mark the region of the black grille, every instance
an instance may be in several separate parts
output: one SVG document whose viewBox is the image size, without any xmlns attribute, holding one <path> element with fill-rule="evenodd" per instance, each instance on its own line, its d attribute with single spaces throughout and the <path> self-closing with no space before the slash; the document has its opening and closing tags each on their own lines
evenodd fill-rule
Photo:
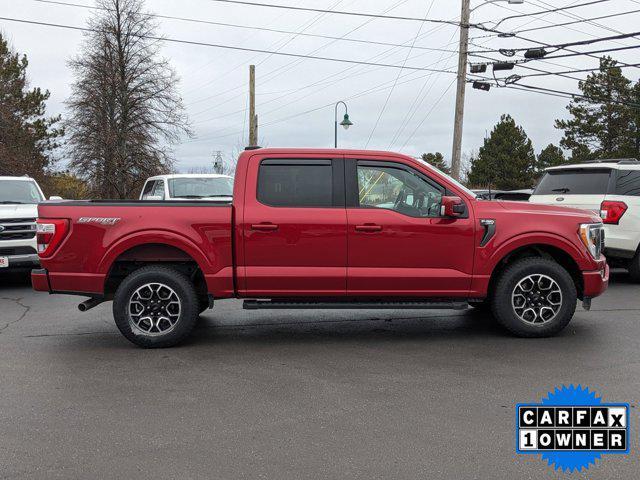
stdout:
<svg viewBox="0 0 640 480">
<path fill-rule="evenodd" d="M 36 219 L 32 218 L 11 218 L 9 219 L 0 219 L 0 241 L 13 240 L 20 240 L 33 239 L 36 235 Z"/>
<path fill-rule="evenodd" d="M 0 233 L 0 241 L 9 240 L 27 239 L 31 239 L 35 237 L 37 232 L 33 232 L 29 233 L 30 232 L 23 233 L 11 233 L 4 232 Z"/>
<path fill-rule="evenodd" d="M 36 254 L 36 251 L 33 247 L 25 246 L 23 247 L 0 248 L 0 256 L 26 255 Z"/>
<path fill-rule="evenodd" d="M 10 219 L 0 219 L 0 224 L 4 225 L 8 224 L 17 223 L 35 223 L 37 219 L 33 218 L 12 218 Z"/>
</svg>

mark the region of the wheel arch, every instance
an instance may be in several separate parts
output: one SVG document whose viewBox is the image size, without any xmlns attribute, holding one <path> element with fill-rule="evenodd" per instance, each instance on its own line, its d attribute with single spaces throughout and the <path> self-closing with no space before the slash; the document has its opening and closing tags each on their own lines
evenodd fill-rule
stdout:
<svg viewBox="0 0 640 480">
<path fill-rule="evenodd" d="M 580 266 L 575 257 L 565 249 L 556 244 L 546 243 L 531 243 L 518 246 L 505 252 L 495 260 L 491 273 L 488 286 L 488 292 L 492 292 L 498 279 L 502 273 L 508 266 L 521 259 L 535 257 L 546 258 L 554 261 L 563 267 L 571 276 L 576 286 L 578 298 L 583 299 L 584 284 Z"/>
</svg>

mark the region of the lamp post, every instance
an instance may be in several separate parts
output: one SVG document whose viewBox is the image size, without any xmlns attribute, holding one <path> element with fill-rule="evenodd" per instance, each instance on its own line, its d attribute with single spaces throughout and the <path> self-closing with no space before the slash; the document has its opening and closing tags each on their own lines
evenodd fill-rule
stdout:
<svg viewBox="0 0 640 480">
<path fill-rule="evenodd" d="M 338 101 L 335 106 L 334 117 L 334 146 L 336 149 L 338 145 L 337 143 L 338 121 L 338 107 L 341 103 L 345 109 L 345 113 L 342 122 L 339 124 L 346 130 L 353 125 L 349 118 L 348 111 L 348 107 L 344 101 Z"/>
<path fill-rule="evenodd" d="M 451 166 L 452 177 L 459 181 L 460 175 L 461 152 L 464 111 L 464 107 L 466 83 L 466 73 L 468 57 L 468 46 L 470 13 L 485 5 L 500 2 L 507 2 L 510 4 L 522 4 L 525 0 L 488 0 L 478 5 L 472 9 L 470 7 L 470 0 L 462 0 L 462 6 L 460 26 L 459 59 L 457 78 L 457 86 L 454 127 L 454 133 Z"/>
</svg>

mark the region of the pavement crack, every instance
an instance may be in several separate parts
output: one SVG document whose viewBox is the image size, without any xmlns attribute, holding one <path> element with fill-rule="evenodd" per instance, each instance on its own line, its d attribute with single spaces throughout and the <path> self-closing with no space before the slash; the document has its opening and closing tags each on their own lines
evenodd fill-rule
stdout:
<svg viewBox="0 0 640 480">
<path fill-rule="evenodd" d="M 13 302 L 20 307 L 24 309 L 23 313 L 15 320 L 8 322 L 4 326 L 0 327 L 0 333 L 4 332 L 8 327 L 17 323 L 24 319 L 31 309 L 31 307 L 22 303 L 23 297 L 16 298 L 4 297 L 0 297 L 0 300 L 5 300 Z"/>
</svg>

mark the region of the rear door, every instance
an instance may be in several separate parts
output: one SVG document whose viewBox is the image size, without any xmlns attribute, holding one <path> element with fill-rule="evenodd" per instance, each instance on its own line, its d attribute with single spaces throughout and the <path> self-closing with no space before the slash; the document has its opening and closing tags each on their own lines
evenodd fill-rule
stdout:
<svg viewBox="0 0 640 480">
<path fill-rule="evenodd" d="M 342 296 L 346 294 L 346 267 L 347 243 L 344 180 L 344 160 L 340 158 L 299 158 L 284 156 L 280 158 L 255 158 L 248 165 L 242 224 L 244 247 L 246 295 L 256 297 L 311 296 Z"/>
<path fill-rule="evenodd" d="M 613 177 L 611 168 L 570 168 L 547 171 L 536 188 L 529 201 L 535 203 L 570 207 L 590 210 L 599 214 L 601 204 L 612 187 Z"/>
</svg>

